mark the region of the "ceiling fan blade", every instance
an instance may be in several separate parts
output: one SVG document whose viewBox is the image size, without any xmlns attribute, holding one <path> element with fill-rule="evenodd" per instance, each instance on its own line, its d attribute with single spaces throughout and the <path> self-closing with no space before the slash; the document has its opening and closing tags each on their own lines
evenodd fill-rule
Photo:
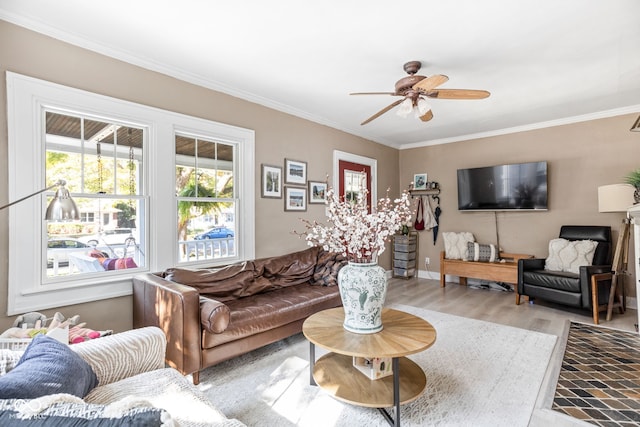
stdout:
<svg viewBox="0 0 640 427">
<path fill-rule="evenodd" d="M 411 88 L 418 91 L 427 92 L 444 83 L 448 81 L 448 77 L 444 75 L 433 75 L 423 79 L 417 83 Z"/>
<path fill-rule="evenodd" d="M 453 89 L 439 89 L 435 90 L 431 90 L 425 93 L 426 96 L 430 98 L 449 99 L 481 99 L 486 98 L 490 96 L 490 92 L 483 90 L 454 89 Z"/>
<path fill-rule="evenodd" d="M 398 95 L 394 92 L 361 92 L 359 93 L 351 93 L 348 95 Z"/>
<path fill-rule="evenodd" d="M 426 122 L 432 119 L 433 117 L 433 115 L 432 110 L 429 110 L 428 112 L 421 116 L 420 115 L 420 120 L 423 120 L 421 121 Z"/>
<path fill-rule="evenodd" d="M 379 117 L 380 116 L 393 108 L 401 103 L 404 99 L 405 98 L 402 98 L 398 100 L 389 105 L 378 112 L 361 123 L 361 125 L 364 125 Z"/>
</svg>

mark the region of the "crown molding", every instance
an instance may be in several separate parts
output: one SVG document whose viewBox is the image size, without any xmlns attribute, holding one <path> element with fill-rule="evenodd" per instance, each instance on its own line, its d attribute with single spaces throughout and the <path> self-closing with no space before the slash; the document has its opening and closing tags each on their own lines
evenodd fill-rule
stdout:
<svg viewBox="0 0 640 427">
<path fill-rule="evenodd" d="M 424 147 L 477 139 L 497 136 L 522 132 L 541 129 L 582 122 L 589 121 L 640 112 L 640 104 L 576 116 L 535 123 L 514 127 L 495 130 L 447 138 L 429 140 L 417 143 L 403 144 L 399 147 L 400 150 Z"/>
</svg>

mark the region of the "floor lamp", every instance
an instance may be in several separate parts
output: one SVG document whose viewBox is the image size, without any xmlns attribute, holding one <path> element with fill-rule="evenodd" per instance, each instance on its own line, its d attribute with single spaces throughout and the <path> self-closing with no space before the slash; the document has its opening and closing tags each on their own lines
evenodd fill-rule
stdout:
<svg viewBox="0 0 640 427">
<path fill-rule="evenodd" d="M 49 204 L 46 211 L 45 216 L 45 221 L 57 222 L 79 220 L 80 218 L 78 209 L 67 188 L 65 180 L 60 179 L 54 184 L 43 189 L 28 195 L 3 206 L 0 206 L 0 211 L 51 189 L 58 187 L 52 200 Z"/>
<path fill-rule="evenodd" d="M 611 284 L 607 309 L 607 321 L 611 321 L 613 307 L 616 294 L 619 276 L 621 280 L 622 295 L 620 303 L 623 311 L 626 305 L 624 287 L 624 280 L 623 276 L 626 272 L 628 261 L 628 252 L 630 232 L 630 219 L 626 215 L 622 221 L 613 258 Z M 634 187 L 628 184 L 612 184 L 598 187 L 599 212 L 626 212 L 634 203 Z"/>
</svg>

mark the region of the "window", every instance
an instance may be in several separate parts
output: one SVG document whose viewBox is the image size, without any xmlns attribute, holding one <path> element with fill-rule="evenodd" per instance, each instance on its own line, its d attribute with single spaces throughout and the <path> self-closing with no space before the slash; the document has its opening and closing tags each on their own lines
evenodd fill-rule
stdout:
<svg viewBox="0 0 640 427">
<path fill-rule="evenodd" d="M 205 260 L 230 258 L 236 255 L 235 231 L 236 201 L 234 187 L 234 145 L 216 141 L 203 137 L 177 133 L 175 137 L 176 159 L 176 185 L 178 228 L 178 250 L 180 263 L 195 260 Z"/>
<path fill-rule="evenodd" d="M 112 119 L 96 118 L 78 113 L 73 114 L 48 108 L 44 110 L 45 148 L 45 178 L 47 187 L 60 179 L 65 179 L 80 212 L 81 221 L 74 223 L 47 223 L 47 241 L 61 241 L 65 239 L 75 239 L 84 245 L 73 250 L 47 246 L 46 277 L 42 283 L 52 283 L 58 280 L 90 273 L 116 274 L 107 267 L 117 263 L 104 263 L 108 259 L 132 258 L 133 262 L 128 265 L 145 268 L 145 238 L 141 221 L 145 211 L 145 200 L 140 173 L 143 163 L 143 148 L 147 132 L 145 128 L 130 126 Z"/>
<path fill-rule="evenodd" d="M 9 207 L 9 267 L 8 315 L 131 294 L 131 275 L 146 271 L 160 271 L 181 263 L 213 265 L 254 258 L 254 132 L 249 130 L 119 100 L 7 72 L 7 100 L 9 155 L 8 187 L 10 201 L 38 191 L 60 178 L 64 179 L 81 213 L 79 222 L 47 223 L 43 220 L 46 207 L 54 192 L 48 191 Z M 74 263 L 77 258 L 87 259 L 94 249 L 112 257 L 132 257 L 137 267 L 133 269 L 111 271 L 83 269 Z M 198 235 L 210 232 L 211 237 L 205 246 Z M 184 181 L 179 182 L 177 172 L 184 174 Z"/>
</svg>

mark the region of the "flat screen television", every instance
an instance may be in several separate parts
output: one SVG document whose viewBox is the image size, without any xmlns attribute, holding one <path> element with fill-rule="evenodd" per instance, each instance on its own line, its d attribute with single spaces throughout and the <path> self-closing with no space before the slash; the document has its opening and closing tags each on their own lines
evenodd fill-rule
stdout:
<svg viewBox="0 0 640 427">
<path fill-rule="evenodd" d="M 463 169 L 457 169 L 458 203 L 458 210 L 466 211 L 491 210 L 495 211 L 512 210 L 547 210 L 548 203 L 547 184 L 547 161 L 534 162 Z"/>
</svg>

